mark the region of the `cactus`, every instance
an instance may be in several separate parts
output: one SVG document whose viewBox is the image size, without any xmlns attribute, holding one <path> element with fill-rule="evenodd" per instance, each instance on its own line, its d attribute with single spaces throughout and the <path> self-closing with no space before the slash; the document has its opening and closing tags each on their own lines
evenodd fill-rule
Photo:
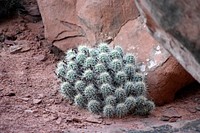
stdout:
<svg viewBox="0 0 200 133">
<path fill-rule="evenodd" d="M 70 70 L 66 73 L 65 77 L 70 83 L 71 81 L 71 83 L 76 81 L 77 75 L 76 71 L 75 71 L 71 69 L 72 70 Z"/>
<path fill-rule="evenodd" d="M 125 102 L 124 102 L 126 106 L 130 113 L 131 112 L 132 112 L 136 105 L 136 99 L 132 96 L 130 96 L 126 98 Z"/>
<path fill-rule="evenodd" d="M 87 56 L 89 53 L 89 48 L 88 47 L 84 45 L 80 45 L 78 48 L 78 51 L 86 54 Z"/>
<path fill-rule="evenodd" d="M 61 92 L 65 97 L 71 99 L 69 100 L 73 100 L 75 95 L 76 95 L 76 92 L 73 88 L 69 82 L 63 82 L 61 85 L 60 92 L 61 90 Z"/>
<path fill-rule="evenodd" d="M 126 92 L 127 95 L 137 95 L 135 93 L 134 82 L 129 81 L 125 83 L 124 88 Z"/>
<path fill-rule="evenodd" d="M 100 62 L 104 64 L 104 65 L 108 65 L 110 62 L 111 61 L 107 53 L 100 53 L 98 56 L 99 63 Z"/>
<path fill-rule="evenodd" d="M 111 52 L 110 51 L 110 50 L 109 46 L 105 43 L 100 43 L 98 47 L 99 51 L 103 53 Z"/>
<path fill-rule="evenodd" d="M 97 63 L 99 64 L 95 65 L 94 72 L 97 74 L 99 74 L 107 71 L 105 66 L 101 63 Z"/>
<path fill-rule="evenodd" d="M 83 65 L 85 60 L 86 60 L 87 56 L 83 53 L 78 53 L 76 57 L 76 63 L 79 65 Z"/>
<path fill-rule="evenodd" d="M 117 59 L 116 59 L 112 60 L 112 61 L 109 66 L 109 68 L 115 72 L 120 71 L 122 68 L 122 64 L 121 60 Z"/>
<path fill-rule="evenodd" d="M 109 105 L 115 106 L 117 102 L 116 99 L 117 98 L 112 95 L 111 95 L 107 97 L 106 96 L 105 104 L 107 105 L 111 104 Z"/>
<path fill-rule="evenodd" d="M 96 48 L 90 48 L 86 46 L 79 46 L 78 49 L 70 49 L 66 54 L 64 61 L 58 63 L 56 71 L 56 75 L 60 78 L 62 82 L 60 92 L 66 97 L 75 103 L 75 105 L 81 108 L 87 108 L 91 112 L 97 114 L 101 114 L 106 117 L 122 117 L 128 114 L 133 114 L 144 115 L 149 114 L 151 110 L 153 110 L 155 106 L 152 101 L 147 100 L 145 97 L 147 89 L 146 90 L 145 78 L 144 74 L 138 69 L 138 65 L 135 58 L 132 54 L 125 54 L 120 46 L 115 46 L 114 49 L 110 48 L 106 43 L 102 43 Z"/>
<path fill-rule="evenodd" d="M 95 57 L 96 58 L 98 56 L 99 52 L 97 49 L 91 48 L 90 50 L 89 48 L 89 53 L 91 57 Z"/>
<path fill-rule="evenodd" d="M 151 112 L 150 111 L 154 109 L 155 107 L 154 103 L 152 101 L 146 100 L 148 99 L 143 96 L 140 96 L 136 98 L 136 108 L 134 113 L 138 115 L 147 115 Z"/>
<path fill-rule="evenodd" d="M 102 85 L 100 84 L 107 83 L 111 83 L 112 81 L 112 79 L 109 73 L 108 72 L 104 72 L 100 74 L 98 78 L 98 82 L 97 80 L 98 84 L 99 84 Z"/>
<path fill-rule="evenodd" d="M 136 61 L 135 57 L 133 56 L 135 55 L 130 54 L 126 54 L 124 58 L 125 65 L 126 64 L 130 64 L 135 65 Z"/>
<path fill-rule="evenodd" d="M 111 84 L 105 83 L 101 85 L 100 90 L 104 98 L 105 97 L 106 97 L 113 94 L 113 91 L 112 86 L 109 85 Z"/>
<path fill-rule="evenodd" d="M 67 68 L 66 62 L 65 64 L 63 61 L 59 61 L 57 65 L 57 68 L 61 67 L 66 68 Z"/>
<path fill-rule="evenodd" d="M 77 82 L 76 80 L 75 87 L 76 91 L 82 94 L 83 93 L 86 86 L 86 83 L 84 81 L 80 80 L 78 80 Z"/>
<path fill-rule="evenodd" d="M 126 98 L 126 94 L 125 90 L 121 88 L 117 88 L 115 91 L 115 96 L 118 102 L 124 102 L 125 98 Z"/>
<path fill-rule="evenodd" d="M 65 71 L 64 67 L 61 66 L 57 67 L 57 68 L 55 72 L 58 77 L 60 77 L 64 78 L 66 74 L 66 69 Z"/>
<path fill-rule="evenodd" d="M 72 60 L 77 57 L 76 56 L 76 55 L 75 51 L 74 51 L 71 49 L 67 51 L 66 54 L 65 59 L 67 62 Z"/>
<path fill-rule="evenodd" d="M 128 110 L 125 104 L 123 103 L 119 103 L 116 107 L 116 111 L 115 112 L 117 117 L 121 118 L 127 114 L 128 112 Z"/>
<path fill-rule="evenodd" d="M 90 67 L 90 69 L 94 67 L 95 66 L 97 62 L 94 57 L 90 57 L 86 58 L 86 59 L 84 63 L 84 67 L 85 69 L 89 69 Z"/>
<path fill-rule="evenodd" d="M 78 69 L 78 65 L 73 61 L 69 61 L 67 65 L 67 70 L 72 70 L 70 69 L 74 70 L 77 70 Z"/>
<path fill-rule="evenodd" d="M 127 78 L 127 76 L 125 72 L 123 71 L 118 71 L 115 76 L 114 79 L 116 83 L 121 84 L 125 83 L 125 82 Z"/>
<path fill-rule="evenodd" d="M 124 70 L 127 75 L 127 76 L 130 80 L 133 76 L 134 77 L 136 69 L 133 65 L 129 64 L 127 64 L 124 66 Z"/>
<path fill-rule="evenodd" d="M 86 98 L 82 95 L 81 94 L 77 94 L 74 99 L 74 101 L 75 105 L 76 105 L 81 108 L 85 108 L 86 106 L 86 102 L 87 102 Z"/>
<path fill-rule="evenodd" d="M 112 50 L 110 53 L 110 56 L 112 60 L 115 59 L 121 59 L 122 58 L 120 53 L 116 50 Z"/>
<path fill-rule="evenodd" d="M 136 82 L 134 85 L 135 94 L 136 96 L 145 95 L 146 89 L 145 83 L 143 82 Z"/>
<path fill-rule="evenodd" d="M 118 51 L 120 54 L 122 58 L 124 53 L 122 48 L 123 47 L 121 47 L 117 45 L 117 47 L 116 45 L 114 49 Z"/>
<path fill-rule="evenodd" d="M 97 114 L 99 114 L 101 111 L 101 106 L 100 102 L 99 102 L 96 100 L 91 100 L 90 102 L 89 100 L 88 106 L 87 106 L 89 111 L 92 113 Z"/>
<path fill-rule="evenodd" d="M 97 91 L 93 84 L 91 84 L 87 86 L 86 87 L 84 91 L 84 94 L 88 100 L 98 99 L 97 98 Z"/>
<path fill-rule="evenodd" d="M 94 74 L 92 70 L 88 69 L 89 70 L 85 70 L 85 72 L 83 74 L 83 79 L 85 79 L 87 81 L 92 81 L 94 77 Z"/>
<path fill-rule="evenodd" d="M 137 82 L 141 82 L 145 81 L 145 75 L 141 73 L 136 73 L 133 78 L 132 81 Z"/>
<path fill-rule="evenodd" d="M 104 105 L 103 111 L 103 115 L 108 118 L 110 118 L 114 116 L 115 114 L 115 110 L 114 106 L 110 105 L 106 105 L 105 107 Z"/>
<path fill-rule="evenodd" d="M 155 105 L 154 102 L 148 100 L 146 103 L 146 108 L 148 113 L 147 114 L 151 113 L 149 112 L 155 109 Z"/>
</svg>

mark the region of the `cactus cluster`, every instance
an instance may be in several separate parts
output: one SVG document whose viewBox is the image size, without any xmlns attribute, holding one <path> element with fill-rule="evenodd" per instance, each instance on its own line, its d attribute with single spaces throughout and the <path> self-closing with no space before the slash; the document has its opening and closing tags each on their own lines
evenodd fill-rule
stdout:
<svg viewBox="0 0 200 133">
<path fill-rule="evenodd" d="M 118 117 L 120 118 L 126 116 L 127 114 L 146 115 L 150 113 L 150 111 L 154 109 L 154 103 L 146 98 L 146 92 L 145 75 L 139 71 L 135 56 L 129 53 L 126 54 L 120 46 L 116 46 L 113 48 L 109 47 L 107 43 L 100 43 L 98 47 L 92 48 L 85 46 L 80 46 L 76 49 L 72 49 L 67 51 L 66 55 L 63 61 L 60 61 L 57 66 L 56 73 L 58 77 L 62 82 L 61 86 L 60 91 L 65 97 L 74 102 L 76 106 L 87 109 L 91 112 L 96 114 L 100 114 L 106 117 Z"/>
</svg>

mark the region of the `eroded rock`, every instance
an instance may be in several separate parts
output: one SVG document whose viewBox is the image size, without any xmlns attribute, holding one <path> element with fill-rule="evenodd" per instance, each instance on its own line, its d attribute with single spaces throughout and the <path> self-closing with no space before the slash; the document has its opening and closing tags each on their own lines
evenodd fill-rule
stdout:
<svg viewBox="0 0 200 133">
<path fill-rule="evenodd" d="M 200 6 L 200 1 L 196 0 L 192 2 L 185 0 L 180 1 L 176 0 L 169 0 L 167 1 L 163 0 L 159 1 L 155 0 L 147 1 L 139 0 L 135 0 L 138 8 L 141 13 L 146 19 L 146 23 L 151 33 L 164 47 L 170 51 L 173 55 L 182 65 L 196 80 L 200 82 L 200 38 L 199 40 L 200 32 L 200 18 L 199 14 Z"/>
<path fill-rule="evenodd" d="M 114 38 L 121 28 L 128 20 L 132 20 L 138 17 L 139 15 L 135 5 L 134 0 L 118 1 L 120 0 L 103 0 L 99 1 L 93 0 L 81 0 L 77 1 L 71 0 L 65 0 L 61 1 L 53 0 L 38 0 L 39 7 L 42 17 L 45 28 L 45 37 L 56 46 L 65 52 L 69 48 L 77 46 L 78 44 L 87 43 L 95 45 L 97 41 L 98 42 L 105 41 Z"/>
</svg>

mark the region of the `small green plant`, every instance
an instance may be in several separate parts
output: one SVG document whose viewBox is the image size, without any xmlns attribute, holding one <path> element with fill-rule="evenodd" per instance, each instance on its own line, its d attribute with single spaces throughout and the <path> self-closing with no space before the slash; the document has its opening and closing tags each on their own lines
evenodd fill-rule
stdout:
<svg viewBox="0 0 200 133">
<path fill-rule="evenodd" d="M 72 83 L 73 82 L 75 82 L 77 77 L 77 75 L 76 71 L 75 71 L 71 69 L 72 70 L 70 70 L 67 72 L 65 77 L 66 79 L 67 80 Z"/>
<path fill-rule="evenodd" d="M 124 58 L 125 63 L 127 64 L 131 64 L 135 65 L 136 61 L 135 59 L 137 59 L 133 56 L 135 55 L 130 54 L 126 54 Z"/>
<path fill-rule="evenodd" d="M 82 95 L 81 94 L 77 94 L 74 99 L 75 105 L 79 106 L 81 108 L 85 108 L 86 106 L 87 101 L 86 98 Z"/>
<path fill-rule="evenodd" d="M 116 49 L 112 50 L 110 53 L 110 56 L 112 60 L 115 59 L 121 59 L 122 58 L 120 52 L 117 51 L 119 50 L 114 50 Z"/>
<path fill-rule="evenodd" d="M 123 103 L 119 103 L 116 107 L 116 116 L 120 118 L 121 118 L 127 114 L 128 112 L 128 110 L 125 104 Z"/>
<path fill-rule="evenodd" d="M 109 67 L 112 71 L 117 72 L 121 70 L 123 66 L 122 61 L 119 59 L 116 59 L 112 60 L 112 61 L 109 66 Z"/>
<path fill-rule="evenodd" d="M 92 81 L 95 75 L 94 74 L 92 70 L 88 69 L 89 70 L 85 70 L 85 72 L 83 74 L 83 79 L 85 79 L 87 81 Z"/>
<path fill-rule="evenodd" d="M 84 63 L 84 68 L 87 69 L 91 69 L 95 66 L 97 62 L 95 58 L 93 57 L 90 57 L 86 58 L 86 59 Z"/>
<path fill-rule="evenodd" d="M 98 47 L 98 50 L 103 53 L 111 52 L 110 51 L 110 49 L 107 43 L 100 43 Z"/>
<path fill-rule="evenodd" d="M 117 102 L 117 100 L 115 96 L 111 95 L 107 96 L 105 100 L 105 104 L 108 105 L 116 106 Z"/>
<path fill-rule="evenodd" d="M 108 65 L 111 60 L 109 57 L 110 56 L 106 53 L 100 53 L 98 57 L 99 62 L 105 64 L 103 65 Z"/>
<path fill-rule="evenodd" d="M 137 82 L 134 84 L 135 94 L 136 96 L 145 95 L 146 90 L 146 86 L 145 86 L 144 82 L 139 81 L 141 82 Z"/>
<path fill-rule="evenodd" d="M 84 45 L 80 45 L 79 47 L 78 45 L 78 51 L 86 54 L 87 56 L 89 53 L 89 48 L 88 47 Z"/>
<path fill-rule="evenodd" d="M 93 84 L 89 84 L 91 85 L 86 86 L 84 92 L 84 94 L 88 100 L 92 100 L 97 99 L 97 91 Z"/>
<path fill-rule="evenodd" d="M 114 106 L 113 106 L 109 104 L 109 105 L 104 106 L 103 110 L 103 114 L 104 116 L 109 118 L 114 117 L 115 113 L 115 109 Z"/>
<path fill-rule="evenodd" d="M 60 90 L 63 95 L 67 98 L 68 98 L 73 101 L 75 94 L 76 96 L 76 91 L 73 87 L 69 82 L 63 82 L 61 85 L 61 89 Z"/>
<path fill-rule="evenodd" d="M 88 107 L 89 111 L 95 114 L 99 114 L 101 111 L 101 106 L 100 102 L 99 102 L 96 100 L 91 100 L 90 102 L 89 100 Z"/>
<path fill-rule="evenodd" d="M 122 58 L 124 53 L 122 48 L 118 45 L 117 45 L 113 48 L 116 50 L 120 53 L 120 54 Z"/>
<path fill-rule="evenodd" d="M 67 70 L 72 70 L 76 71 L 78 69 L 78 65 L 73 61 L 69 61 L 66 67 L 67 67 Z"/>
<path fill-rule="evenodd" d="M 126 74 L 124 71 L 118 71 L 115 76 L 114 79 L 117 84 L 124 84 L 125 83 L 127 79 L 127 75 Z"/>
<path fill-rule="evenodd" d="M 107 71 L 106 67 L 101 63 L 97 63 L 99 64 L 96 64 L 94 70 L 96 74 L 99 74 Z"/>
<path fill-rule="evenodd" d="M 84 92 L 86 85 L 87 84 L 83 81 L 81 80 L 77 80 L 79 81 L 76 81 L 74 87 L 76 90 L 78 92 L 82 94 Z"/>
<path fill-rule="evenodd" d="M 125 98 L 126 98 L 126 94 L 125 90 L 121 88 L 117 88 L 115 91 L 115 96 L 118 102 L 124 102 Z"/>
<path fill-rule="evenodd" d="M 134 85 L 135 86 L 134 82 L 129 81 L 125 83 L 124 88 L 126 92 L 126 94 L 133 95 L 135 95 L 136 92 L 135 91 Z"/>
<path fill-rule="evenodd" d="M 155 107 L 154 103 L 153 102 L 148 100 L 147 98 L 143 96 L 140 96 L 136 98 L 136 103 L 135 112 L 134 113 L 138 115 L 148 115 L 150 111 L 154 109 Z"/>
<path fill-rule="evenodd" d="M 136 104 L 136 99 L 132 96 L 130 96 L 126 98 L 125 103 L 126 106 L 129 111 L 131 111 L 135 108 Z"/>
<path fill-rule="evenodd" d="M 145 80 L 145 75 L 140 73 L 136 73 L 133 78 L 132 80 L 135 82 L 144 82 Z"/>
<path fill-rule="evenodd" d="M 76 63 L 81 66 L 83 65 L 87 57 L 85 53 L 78 53 L 76 56 Z"/>
<path fill-rule="evenodd" d="M 102 84 L 100 88 L 100 93 L 101 91 L 102 96 L 106 98 L 108 96 L 113 94 L 113 90 L 111 85 L 107 83 L 103 83 L 105 84 Z"/>
<path fill-rule="evenodd" d="M 127 75 L 130 79 L 134 77 L 136 69 L 133 65 L 129 64 L 127 64 L 124 66 L 124 70 Z"/>
<path fill-rule="evenodd" d="M 104 84 L 102 83 L 107 83 L 111 84 L 112 80 L 112 79 L 109 73 L 108 72 L 104 72 L 100 74 L 97 81 L 99 85 Z"/>
<path fill-rule="evenodd" d="M 143 115 L 149 114 L 151 110 L 153 110 L 155 106 L 153 102 L 149 100 L 145 97 L 147 89 L 146 88 L 145 77 L 143 73 L 138 69 L 138 65 L 136 61 L 135 56 L 131 54 L 125 54 L 123 50 L 120 46 L 116 46 L 113 48 L 109 47 L 106 43 L 101 43 L 96 47 L 92 48 L 85 46 L 80 46 L 76 49 L 70 50 L 67 51 L 64 60 L 59 62 L 57 66 L 56 73 L 58 77 L 62 81 L 60 92 L 67 98 L 74 102 L 77 107 L 83 108 L 87 108 L 91 112 L 97 114 L 101 114 L 106 117 L 118 117 L 120 118 L 128 114 L 132 114 Z"/>
</svg>

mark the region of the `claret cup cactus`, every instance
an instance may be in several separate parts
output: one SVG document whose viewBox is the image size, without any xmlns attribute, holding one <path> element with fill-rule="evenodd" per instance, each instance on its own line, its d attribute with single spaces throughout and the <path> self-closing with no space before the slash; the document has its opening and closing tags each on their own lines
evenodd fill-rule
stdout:
<svg viewBox="0 0 200 133">
<path fill-rule="evenodd" d="M 120 46 L 116 46 L 113 48 L 109 47 L 107 43 L 100 43 L 97 47 L 93 48 L 86 46 L 82 45 L 75 49 L 71 49 L 67 51 L 64 60 L 59 62 L 57 66 L 56 73 L 58 77 L 62 82 L 61 86 L 60 91 L 65 97 L 74 102 L 75 105 L 81 108 L 86 108 L 92 113 L 96 114 L 100 114 L 104 116 L 109 118 L 113 117 L 117 117 L 121 118 L 129 114 L 138 115 L 145 115 L 149 114 L 151 110 L 153 110 L 155 106 L 154 103 L 146 98 L 146 90 L 145 75 L 137 69 L 138 67 L 135 56 L 129 53 L 125 53 Z"/>
</svg>

